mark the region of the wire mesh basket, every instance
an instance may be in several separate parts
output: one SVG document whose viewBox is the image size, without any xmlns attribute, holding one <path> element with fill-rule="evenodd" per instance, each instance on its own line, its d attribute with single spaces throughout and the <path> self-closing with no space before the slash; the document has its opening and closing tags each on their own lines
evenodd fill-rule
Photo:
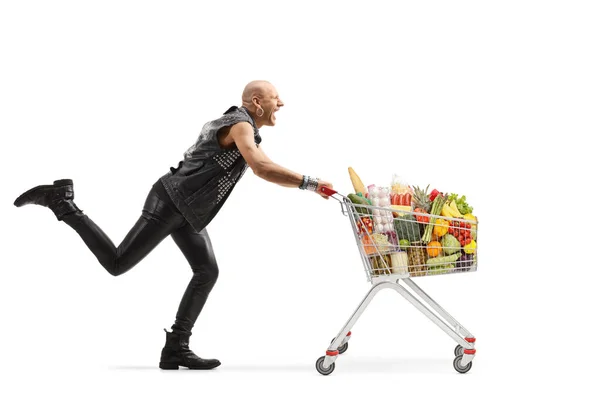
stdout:
<svg viewBox="0 0 600 400">
<path fill-rule="evenodd" d="M 477 248 L 476 244 L 478 221 L 468 220 L 424 213 L 400 210 L 390 207 L 382 207 L 354 204 L 346 197 L 342 196 L 345 213 L 349 218 L 369 281 L 375 276 L 390 275 L 397 275 L 402 278 L 409 277 L 435 276 L 462 272 L 473 272 L 477 270 Z"/>
</svg>

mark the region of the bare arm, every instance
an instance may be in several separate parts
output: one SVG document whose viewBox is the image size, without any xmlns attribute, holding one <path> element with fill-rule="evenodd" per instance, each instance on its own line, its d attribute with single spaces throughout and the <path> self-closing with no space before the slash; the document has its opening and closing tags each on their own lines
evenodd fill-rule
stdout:
<svg viewBox="0 0 600 400">
<path fill-rule="evenodd" d="M 254 141 L 254 131 L 251 125 L 245 121 L 231 126 L 230 134 L 241 154 L 255 174 L 259 177 L 270 182 L 286 187 L 293 187 L 297 188 L 303 183 L 303 174 L 297 173 L 275 163 L 267 157 L 260 147 L 257 147 Z M 322 186 L 333 187 L 328 182 L 320 181 L 318 189 Z M 328 196 L 322 195 L 323 197 L 328 198 Z"/>
<path fill-rule="evenodd" d="M 251 125 L 247 121 L 233 125 L 230 131 L 230 134 L 240 152 L 256 176 L 271 182 L 287 187 L 299 187 L 303 180 L 303 175 L 292 171 L 277 164 L 268 158 L 261 148 L 257 147 L 254 140 L 254 131 Z"/>
</svg>

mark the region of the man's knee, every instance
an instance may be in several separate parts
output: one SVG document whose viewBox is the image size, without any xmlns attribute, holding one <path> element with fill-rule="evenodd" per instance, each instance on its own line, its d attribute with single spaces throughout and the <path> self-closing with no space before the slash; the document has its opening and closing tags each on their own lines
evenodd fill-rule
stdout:
<svg viewBox="0 0 600 400">
<path fill-rule="evenodd" d="M 199 285 L 214 285 L 218 278 L 219 272 L 218 268 L 215 263 L 215 265 L 204 265 L 193 269 L 194 273 L 193 280 Z"/>
<path fill-rule="evenodd" d="M 112 262 L 107 265 L 105 265 L 105 269 L 113 276 L 117 277 L 123 274 L 132 268 L 135 264 L 131 263 L 126 260 L 118 258 L 115 258 Z"/>
<path fill-rule="evenodd" d="M 212 278 L 213 282 L 216 282 L 218 278 L 219 274 L 219 272 L 218 268 L 215 267 L 213 272 L 212 273 Z"/>
<path fill-rule="evenodd" d="M 119 270 L 115 268 L 113 269 L 107 269 L 110 274 L 115 277 L 119 276 L 123 274 L 123 271 Z"/>
<path fill-rule="evenodd" d="M 214 284 L 217 280 L 219 275 L 219 271 L 218 268 L 215 267 L 205 271 L 206 276 L 206 280 L 210 283 Z"/>
</svg>

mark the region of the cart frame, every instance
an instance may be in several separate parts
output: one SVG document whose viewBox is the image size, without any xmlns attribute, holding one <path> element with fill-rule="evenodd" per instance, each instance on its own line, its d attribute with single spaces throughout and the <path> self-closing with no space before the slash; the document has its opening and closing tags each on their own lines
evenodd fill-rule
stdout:
<svg viewBox="0 0 600 400">
<path fill-rule="evenodd" d="M 464 373 L 468 372 L 472 365 L 472 361 L 475 356 L 475 337 L 461 324 L 436 302 L 405 274 L 394 274 L 391 270 L 386 274 L 374 276 L 368 268 L 368 261 L 362 251 L 361 252 L 367 275 L 372 286 L 356 309 L 326 350 L 326 354 L 318 359 L 316 363 L 316 370 L 323 375 L 328 375 L 334 370 L 337 357 L 346 351 L 351 337 L 351 330 L 362 314 L 379 291 L 386 288 L 392 289 L 397 292 L 441 329 L 457 343 L 454 353 L 456 357 L 453 364 L 457 372 Z M 354 225 L 356 221 L 355 217 L 357 213 L 355 205 L 346 197 L 327 187 L 321 187 L 322 192 L 332 197 L 340 202 L 343 215 L 349 216 L 359 247 L 360 243 Z M 402 285 L 401 280 L 406 286 Z M 409 287 L 414 293 L 410 292 Z"/>
</svg>

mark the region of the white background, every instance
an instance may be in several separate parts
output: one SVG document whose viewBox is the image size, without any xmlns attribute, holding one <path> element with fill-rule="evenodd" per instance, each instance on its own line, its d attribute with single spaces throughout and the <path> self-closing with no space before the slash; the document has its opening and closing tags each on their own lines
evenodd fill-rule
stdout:
<svg viewBox="0 0 600 400">
<path fill-rule="evenodd" d="M 0 11 L 0 100 L 2 147 L 2 271 L 1 284 L 2 398 L 16 399 L 48 396 L 66 398 L 175 398 L 369 398 L 521 398 L 548 395 L 588 398 L 597 396 L 598 346 L 593 322 L 598 302 L 597 147 L 590 144 L 599 131 L 599 10 L 594 1 L 520 1 L 386 2 L 212 2 L 103 1 L 3 2 Z M 138 218 L 151 185 L 180 160 L 206 121 L 219 117 L 230 105 L 240 105 L 243 86 L 254 78 L 270 80 L 286 104 L 278 113 L 277 127 L 262 127 L 263 149 L 276 162 L 295 171 L 327 179 L 345 195 L 353 189 L 346 170 L 351 165 L 366 184 L 388 185 L 394 172 L 412 184 L 466 194 L 480 221 L 479 272 L 414 280 L 477 337 L 477 354 L 470 372 L 460 376 L 452 367 L 454 342 L 394 291 L 382 291 L 355 325 L 349 351 L 337 360 L 335 373 L 324 378 L 313 367 L 369 288 L 351 232 L 335 201 L 264 182 L 248 171 L 209 228 L 221 275 L 195 327 L 190 346 L 199 356 L 220 358 L 223 366 L 211 371 L 160 371 L 159 354 L 192 271 L 170 237 L 130 271 L 116 278 L 107 274 L 73 229 L 58 221 L 50 210 L 37 206 L 13 207 L 14 198 L 31 187 L 67 177 L 75 181 L 75 201 L 118 245 Z"/>
</svg>

